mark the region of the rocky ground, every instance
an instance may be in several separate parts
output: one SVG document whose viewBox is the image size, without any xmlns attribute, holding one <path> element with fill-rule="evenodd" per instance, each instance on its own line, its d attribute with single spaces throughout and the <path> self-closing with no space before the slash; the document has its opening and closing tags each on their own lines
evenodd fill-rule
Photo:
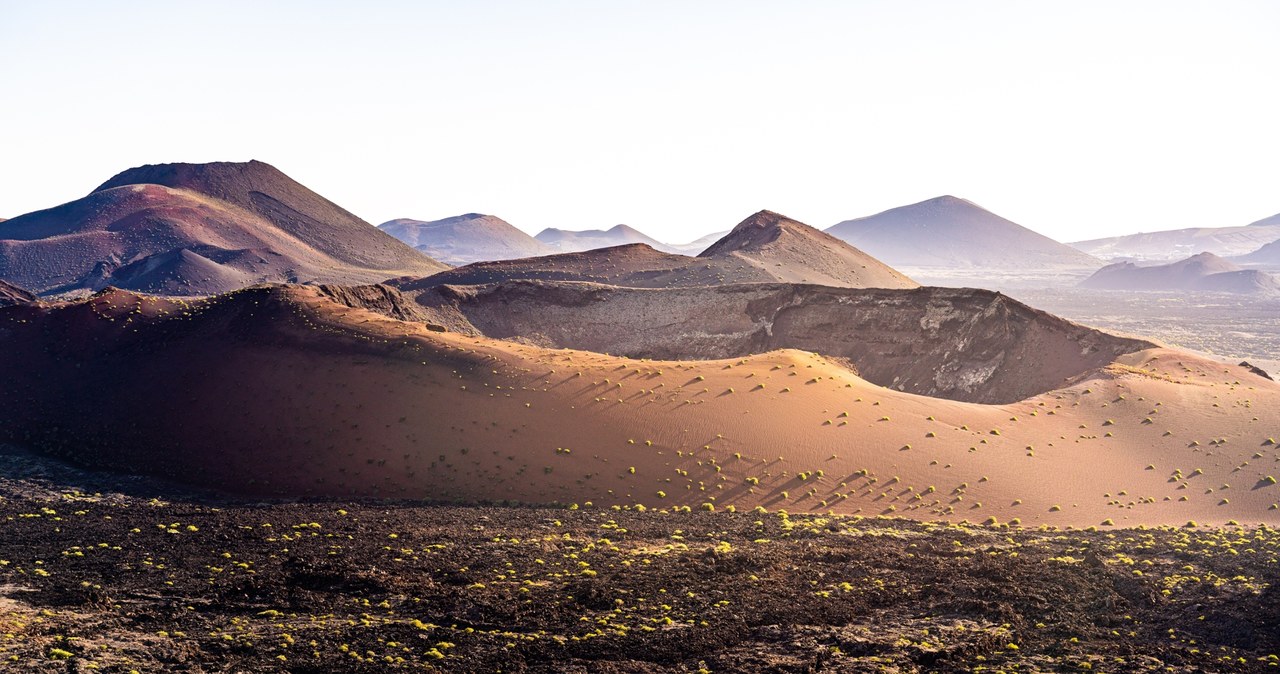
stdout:
<svg viewBox="0 0 1280 674">
<path fill-rule="evenodd" d="M 1154 338 L 1169 344 L 1229 358 L 1237 362 L 1243 359 L 1258 365 L 1269 372 L 1280 371 L 1280 298 L 1203 292 L 1143 292 L 1105 291 L 1074 288 L 1040 289 L 1010 289 L 1010 295 L 1035 307 L 1092 327 Z"/>
<path fill-rule="evenodd" d="M 902 520 L 751 512 L 673 513 L 584 507 L 576 510 L 367 503 L 244 503 L 170 490 L 161 484 L 74 471 L 10 449 L 0 454 L 0 667 L 4 671 L 373 672 L 404 670 L 458 672 L 1271 671 L 1280 666 L 1280 531 L 1263 527 L 1060 530 L 921 523 Z"/>
</svg>

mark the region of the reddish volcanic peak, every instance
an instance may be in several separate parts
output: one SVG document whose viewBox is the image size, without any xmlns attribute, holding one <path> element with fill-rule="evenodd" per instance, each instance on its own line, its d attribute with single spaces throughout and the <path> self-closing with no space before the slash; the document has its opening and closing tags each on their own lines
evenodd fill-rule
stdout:
<svg viewBox="0 0 1280 674">
<path fill-rule="evenodd" d="M 96 291 L 109 283 L 138 291 L 193 295 L 223 292 L 258 282 L 374 282 L 395 276 L 432 274 L 447 267 L 386 234 L 300 184 L 268 164 L 255 161 L 245 163 L 173 164 L 143 166 L 122 172 L 83 198 L 49 209 L 20 216 L 0 225 L 0 277 L 43 294 L 87 289 Z"/>
</svg>

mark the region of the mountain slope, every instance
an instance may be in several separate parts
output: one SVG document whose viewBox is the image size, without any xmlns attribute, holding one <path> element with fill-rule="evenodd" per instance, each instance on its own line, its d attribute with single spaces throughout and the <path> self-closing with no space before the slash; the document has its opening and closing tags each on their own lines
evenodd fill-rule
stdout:
<svg viewBox="0 0 1280 674">
<path fill-rule="evenodd" d="M 0 280 L 0 307 L 4 307 L 22 303 L 32 302 L 36 300 L 35 296 L 19 287 L 13 285 Z"/>
<path fill-rule="evenodd" d="M 1267 227 L 1276 226 L 1280 226 L 1280 213 L 1264 218 L 1249 224 L 1248 226 Z"/>
<path fill-rule="evenodd" d="M 117 270 L 132 268 L 116 284 L 136 290 L 193 294 L 224 291 L 262 280 L 369 282 L 409 273 L 433 273 L 446 267 L 399 242 L 261 162 L 242 163 L 148 165 L 120 173 L 82 199 L 0 223 L 0 277 L 41 293 L 100 288 L 114 281 Z"/>
<path fill-rule="evenodd" d="M 699 255 L 699 259 L 733 259 L 746 261 L 776 281 L 809 283 L 841 287 L 905 288 L 917 287 L 916 283 L 877 259 L 830 235 L 774 212 L 763 210 L 749 217 Z"/>
<path fill-rule="evenodd" d="M 619 224 L 607 230 L 566 230 L 554 228 L 546 228 L 534 237 L 557 252 L 581 252 L 598 248 L 613 247 L 629 244 L 644 244 L 662 252 L 680 253 L 676 248 L 663 243 L 627 225 Z"/>
<path fill-rule="evenodd" d="M 335 303 L 317 287 L 258 287 L 224 296 L 180 302 L 113 291 L 72 303 L 0 308 L 0 409 L 22 409 L 0 426 L 0 439 L 84 464 L 155 475 L 241 493 L 291 497 L 367 497 L 635 506 L 805 511 L 893 515 L 928 520 L 1020 519 L 1023 525 L 1081 526 L 1280 522 L 1272 476 L 1276 447 L 1262 443 L 1280 424 L 1280 384 L 1184 351 L 1157 348 L 1128 353 L 1046 392 L 1006 405 L 981 405 L 916 395 L 872 385 L 838 360 L 791 349 L 714 361 L 642 361 L 443 332 Z M 85 391 L 128 391 L 129 395 L 83 395 Z"/>
<path fill-rule="evenodd" d="M 1246 270 L 1207 251 L 1174 263 L 1150 266 L 1139 266 L 1131 262 L 1124 262 L 1108 265 L 1080 283 L 1082 287 L 1113 290 L 1146 291 L 1205 291 L 1247 294 L 1280 294 L 1280 282 L 1269 274 L 1256 270 Z"/>
<path fill-rule="evenodd" d="M 912 280 L 852 247 L 817 230 L 769 211 L 762 211 L 744 221 L 697 257 L 664 253 L 642 243 L 518 260 L 478 263 L 456 268 L 422 279 L 398 279 L 396 284 L 408 290 L 444 284 L 467 285 L 519 279 L 536 280 L 585 281 L 627 287 L 663 288 L 770 282 L 800 282 L 842 287 L 870 287 L 909 288 L 918 286 Z"/>
<path fill-rule="evenodd" d="M 1251 253 L 1233 258 L 1234 261 L 1244 264 L 1260 266 L 1265 268 L 1276 269 L 1280 269 L 1280 239 L 1264 245 Z"/>
<path fill-rule="evenodd" d="M 424 221 L 409 219 L 397 219 L 381 224 L 378 228 L 436 260 L 452 265 L 463 265 L 475 262 L 513 259 L 552 254 L 555 250 L 495 216 L 472 213 L 433 221 Z"/>
<path fill-rule="evenodd" d="M 1095 268 L 1103 264 L 1090 256 L 988 211 L 969 201 L 951 196 L 943 196 L 914 204 L 891 209 L 878 214 L 841 222 L 825 230 L 893 267 L 918 267 L 1039 270 L 1069 267 Z"/>
</svg>

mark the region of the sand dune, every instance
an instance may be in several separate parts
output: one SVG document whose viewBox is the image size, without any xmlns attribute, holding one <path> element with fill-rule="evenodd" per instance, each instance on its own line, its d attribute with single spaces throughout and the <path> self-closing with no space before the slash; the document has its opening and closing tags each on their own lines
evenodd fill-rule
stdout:
<svg viewBox="0 0 1280 674">
<path fill-rule="evenodd" d="M 42 294 L 81 289 L 97 290 L 110 284 L 143 291 L 190 295 L 222 292 L 261 281 L 372 282 L 404 274 L 429 274 L 446 268 L 302 186 L 266 163 L 171 164 L 139 167 L 120 173 L 85 197 L 54 208 L 19 216 L 0 224 L 0 277 Z"/>
<path fill-rule="evenodd" d="M 837 287 L 866 287 L 909 288 L 918 286 L 911 279 L 851 246 L 813 228 L 770 211 L 762 211 L 750 216 L 696 258 L 657 251 L 649 245 L 637 244 L 519 260 L 475 263 L 423 278 L 398 279 L 395 284 L 410 291 L 441 284 L 472 285 L 520 279 L 593 282 L 619 286 L 653 288 L 688 287 L 763 282 L 795 282 L 814 283 Z"/>
<path fill-rule="evenodd" d="M 1125 354 L 1063 386 L 1012 404 L 984 405 L 911 394 L 873 385 L 838 360 L 792 349 L 712 362 L 635 360 L 582 351 L 553 349 L 446 332 L 338 304 L 318 288 L 275 286 L 187 302 L 109 291 L 80 303 L 0 308 L 0 330 L 8 336 L 0 360 L 0 406 L 25 412 L 0 428 L 6 439 L 80 461 L 260 494 L 401 497 L 631 506 L 811 510 L 924 518 L 1086 526 L 1280 521 L 1277 447 L 1268 439 L 1280 435 L 1280 386 L 1251 372 L 1173 349 L 1149 348 Z"/>
</svg>

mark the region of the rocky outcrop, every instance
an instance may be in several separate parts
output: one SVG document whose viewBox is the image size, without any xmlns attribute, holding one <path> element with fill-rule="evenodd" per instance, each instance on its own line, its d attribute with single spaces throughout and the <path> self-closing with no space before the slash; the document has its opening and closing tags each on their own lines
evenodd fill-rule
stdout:
<svg viewBox="0 0 1280 674">
<path fill-rule="evenodd" d="M 1154 346 L 1141 340 L 1123 338 L 1087 328 L 1027 306 L 993 291 L 926 287 L 912 290 L 854 289 L 792 284 L 754 284 L 661 290 L 613 287 L 586 283 L 521 281 L 482 286 L 444 286 L 422 290 L 415 301 L 436 316 L 448 316 L 454 330 L 554 347 L 581 349 L 640 358 L 669 359 L 728 359 L 781 348 L 801 349 L 851 361 L 863 377 L 877 384 L 912 393 L 973 402 L 1008 403 L 1060 387 L 1064 383 L 1112 362 L 1116 356 Z"/>
</svg>

